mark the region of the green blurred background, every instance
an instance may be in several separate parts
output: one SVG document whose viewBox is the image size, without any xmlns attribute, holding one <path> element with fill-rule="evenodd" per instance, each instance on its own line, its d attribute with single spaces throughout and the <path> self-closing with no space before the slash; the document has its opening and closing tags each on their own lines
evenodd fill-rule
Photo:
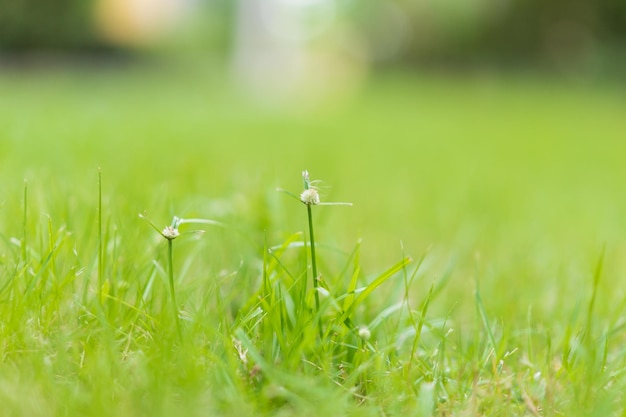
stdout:
<svg viewBox="0 0 626 417">
<path fill-rule="evenodd" d="M 298 193 L 302 168 L 324 182 L 323 199 L 354 202 L 354 208 L 319 207 L 319 240 L 349 252 L 362 237 L 365 267 L 372 273 L 394 263 L 404 251 L 417 256 L 431 248 L 423 274 L 435 280 L 452 273 L 450 305 L 456 305 L 472 287 L 476 273 L 484 278 L 491 308 L 501 312 L 524 311 L 531 301 L 538 304 L 538 314 L 556 314 L 565 294 L 579 293 L 604 243 L 612 260 L 606 268 L 623 271 L 626 173 L 624 166 L 626 120 L 625 75 L 626 3 L 618 1 L 585 2 L 497 1 L 369 1 L 331 0 L 211 1 L 171 0 L 149 1 L 5 0 L 0 3 L 0 174 L 2 185 L 0 216 L 4 236 L 20 236 L 20 226 L 13 216 L 20 211 L 24 177 L 29 181 L 33 217 L 50 214 L 73 231 L 92 211 L 97 168 L 102 168 L 108 217 L 129 238 L 141 239 L 146 230 L 136 214 L 147 209 L 157 223 L 168 224 L 172 215 L 209 217 L 236 222 L 260 245 L 267 238 L 273 245 L 305 226 L 300 206 L 274 190 L 279 186 Z M 608 299 L 623 300 L 622 292 L 606 290 Z"/>
</svg>

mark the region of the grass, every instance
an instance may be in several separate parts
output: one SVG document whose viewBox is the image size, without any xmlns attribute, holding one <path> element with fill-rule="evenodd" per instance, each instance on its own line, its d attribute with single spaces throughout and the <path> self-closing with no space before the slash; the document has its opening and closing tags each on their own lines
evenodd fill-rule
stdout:
<svg viewBox="0 0 626 417">
<path fill-rule="evenodd" d="M 624 86 L 535 79 L 449 78 L 396 74 L 373 79 L 356 97 L 321 109 L 259 109 L 228 89 L 217 76 L 189 70 L 119 70 L 1 73 L 0 80 L 0 398 L 4 415 L 279 415 L 385 415 L 594 416 L 623 415 L 626 361 L 624 349 L 626 191 Z M 316 269 L 325 284 L 316 291 L 307 277 L 310 261 L 305 238 L 310 222 L 301 206 L 275 189 L 300 190 L 303 168 L 318 179 L 322 201 L 345 200 L 355 204 L 350 208 L 315 207 L 311 212 L 315 228 Z M 160 231 L 174 217 L 217 220 L 223 227 L 206 227 L 206 232 L 166 241 L 136 216 L 145 211 Z M 180 224 L 182 235 L 199 225 Z"/>
</svg>

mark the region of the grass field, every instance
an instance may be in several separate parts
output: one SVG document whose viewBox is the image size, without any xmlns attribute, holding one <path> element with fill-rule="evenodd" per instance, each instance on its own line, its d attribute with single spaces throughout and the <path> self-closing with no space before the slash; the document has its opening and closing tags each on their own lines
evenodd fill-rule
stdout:
<svg viewBox="0 0 626 417">
<path fill-rule="evenodd" d="M 195 415 L 350 416 L 626 416 L 625 284 L 626 276 L 626 86 L 529 78 L 449 77 L 398 73 L 373 78 L 359 93 L 316 107 L 262 108 L 249 102 L 218 75 L 190 69 L 111 68 L 105 71 L 3 71 L 0 81 L 0 416 L 191 416 Z M 307 169 L 320 184 L 321 201 L 347 201 L 354 206 L 312 206 L 319 289 L 312 275 L 307 207 L 276 188 L 283 188 L 298 196 L 303 190 L 301 171 Z M 138 215 L 142 213 L 161 230 L 175 217 L 209 219 L 221 224 L 180 224 L 181 236 L 169 242 Z"/>
</svg>

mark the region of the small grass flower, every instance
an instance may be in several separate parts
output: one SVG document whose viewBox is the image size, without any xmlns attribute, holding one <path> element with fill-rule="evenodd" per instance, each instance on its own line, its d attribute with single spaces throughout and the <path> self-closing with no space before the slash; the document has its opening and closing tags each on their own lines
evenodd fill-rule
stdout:
<svg viewBox="0 0 626 417">
<path fill-rule="evenodd" d="M 171 226 L 166 226 L 161 232 L 162 236 L 169 240 L 172 240 L 180 236 L 178 229 Z"/>
<path fill-rule="evenodd" d="M 277 191 L 282 192 L 298 200 L 309 207 L 315 205 L 333 205 L 352 206 L 352 203 L 344 202 L 322 202 L 320 196 L 319 189 L 317 185 L 320 181 L 316 180 L 312 181 L 307 170 L 302 171 L 303 187 L 303 191 L 298 195 L 281 188 L 277 188 Z"/>
<path fill-rule="evenodd" d="M 309 205 L 316 205 L 320 204 L 320 197 L 318 191 L 314 188 L 309 188 L 311 189 L 306 189 L 301 193 L 300 198 L 300 199 L 304 204 Z"/>
<path fill-rule="evenodd" d="M 300 195 L 300 199 L 304 204 L 309 205 L 316 205 L 320 204 L 320 198 L 319 193 L 316 187 L 312 185 L 309 175 L 308 171 L 306 170 L 302 172 L 304 191 Z"/>
<path fill-rule="evenodd" d="M 358 336 L 365 341 L 368 341 L 371 337 L 371 333 L 370 329 L 366 326 L 361 326 L 358 330 Z"/>
</svg>

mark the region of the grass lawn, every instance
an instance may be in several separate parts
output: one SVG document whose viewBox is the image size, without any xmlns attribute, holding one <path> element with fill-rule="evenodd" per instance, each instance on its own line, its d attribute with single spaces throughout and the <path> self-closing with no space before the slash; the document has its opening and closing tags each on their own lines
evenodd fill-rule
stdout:
<svg viewBox="0 0 626 417">
<path fill-rule="evenodd" d="M 397 73 L 371 79 L 358 93 L 317 107 L 262 108 L 247 100 L 218 75 L 192 69 L 111 68 L 106 70 L 3 71 L 0 78 L 0 416 L 192 416 L 196 415 L 357 416 L 605 416 L 626 414 L 626 320 L 626 98 L 624 85 L 529 78 L 446 77 Z M 352 202 L 352 206 L 304 205 L 296 199 L 303 190 L 302 171 L 308 169 L 323 201 Z M 159 234 L 169 224 L 182 235 L 170 241 Z M 311 258 L 308 207 L 314 229 L 316 256 Z M 172 218 L 209 219 L 218 223 L 173 222 Z"/>
</svg>

